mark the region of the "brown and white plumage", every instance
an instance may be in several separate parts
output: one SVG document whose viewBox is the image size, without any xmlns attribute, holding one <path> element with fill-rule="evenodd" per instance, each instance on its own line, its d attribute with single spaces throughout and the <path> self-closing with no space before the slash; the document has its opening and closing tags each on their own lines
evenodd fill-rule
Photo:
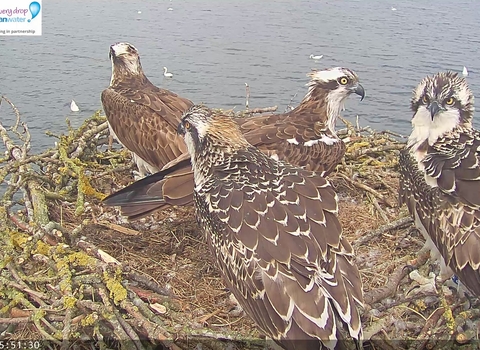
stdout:
<svg viewBox="0 0 480 350">
<path fill-rule="evenodd" d="M 102 92 L 101 99 L 110 130 L 116 139 L 126 148 L 131 151 L 142 178 L 147 173 L 154 173 L 162 169 L 165 165 L 174 160 L 187 151 L 183 139 L 176 134 L 176 128 L 182 115 L 193 103 L 167 90 L 157 87 L 150 82 L 143 72 L 138 51 L 134 46 L 128 43 L 116 43 L 110 47 L 110 56 L 112 63 L 112 74 L 110 86 Z"/>
<path fill-rule="evenodd" d="M 264 115 L 251 118 L 242 118 L 237 120 L 240 125 L 240 129 L 250 143 L 265 152 L 291 164 L 315 171 L 324 171 L 327 175 L 331 173 L 344 156 L 346 146 L 338 137 L 335 132 L 335 124 L 346 99 L 353 93 L 359 94 L 363 100 L 366 91 L 359 82 L 358 76 L 351 70 L 347 68 L 336 67 L 329 69 L 308 73 L 311 80 L 308 84 L 308 92 L 301 102 L 295 109 L 283 114 Z"/>
<path fill-rule="evenodd" d="M 409 138 L 407 148 L 400 154 L 400 201 L 406 204 L 417 226 L 426 238 L 426 246 L 432 249 L 432 255 L 441 261 L 441 278 L 448 278 L 454 272 L 463 284 L 475 294 L 480 296 L 480 195 L 480 133 L 473 128 L 471 123 L 474 111 L 474 98 L 465 79 L 451 72 L 425 77 L 414 91 L 411 106 L 414 113 L 412 121 L 413 131 Z"/>
<path fill-rule="evenodd" d="M 272 159 L 248 143 L 231 117 L 212 114 L 210 110 L 201 106 L 194 106 L 185 115 L 179 127 L 179 133 L 184 135 L 191 159 L 195 182 L 194 201 L 198 220 L 226 284 L 242 307 L 262 331 L 286 349 L 319 349 L 350 345 L 354 348 L 361 336 L 361 323 L 358 308 L 363 303 L 362 288 L 359 272 L 354 262 L 353 249 L 343 236 L 337 216 L 338 208 L 336 194 L 327 180 L 319 174 Z"/>
<path fill-rule="evenodd" d="M 311 79 L 307 93 L 300 105 L 290 112 L 282 114 L 272 114 L 235 119 L 248 142 L 268 155 L 297 166 L 329 174 L 341 160 L 345 152 L 345 144 L 338 137 L 335 132 L 335 122 L 347 97 L 353 93 L 360 95 L 364 99 L 365 91 L 357 76 L 352 70 L 337 67 L 320 71 L 315 71 L 309 74 Z M 184 169 L 174 168 L 174 176 L 170 175 L 169 168 L 153 177 L 134 184 L 118 192 L 107 198 L 106 205 L 121 205 L 123 214 L 133 219 L 144 216 L 154 210 L 159 209 L 165 206 L 189 203 L 193 200 L 193 176 L 191 172 L 190 158 L 184 155 L 182 161 L 176 161 L 184 164 Z"/>
</svg>

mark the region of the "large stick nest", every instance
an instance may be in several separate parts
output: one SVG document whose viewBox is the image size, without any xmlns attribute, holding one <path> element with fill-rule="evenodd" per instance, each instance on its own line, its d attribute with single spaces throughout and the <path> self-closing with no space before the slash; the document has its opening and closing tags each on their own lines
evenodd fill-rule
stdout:
<svg viewBox="0 0 480 350">
<path fill-rule="evenodd" d="M 13 112 L 17 122 L 8 130 L 0 124 L 0 132 L 6 151 L 0 162 L 1 201 L 0 214 L 1 249 L 0 254 L 0 340 L 44 340 L 43 346 L 55 348 L 89 348 L 246 349 L 264 348 L 265 342 L 248 317 L 231 301 L 194 219 L 193 207 L 173 208 L 134 222 L 127 222 L 115 208 L 105 208 L 100 201 L 105 196 L 131 183 L 133 166 L 128 152 L 120 148 L 108 149 L 108 129 L 104 117 L 97 112 L 78 129 L 69 128 L 68 135 L 50 135 L 57 139 L 54 148 L 33 155 L 30 149 L 30 134 L 17 109 L 7 98 L 3 97 L 2 113 Z M 422 236 L 411 229 L 412 223 L 405 208 L 399 208 L 397 203 L 398 177 L 396 170 L 398 150 L 404 147 L 402 136 L 387 132 L 377 132 L 345 122 L 346 128 L 339 133 L 349 147 L 344 161 L 330 178 L 340 197 L 340 217 L 345 234 L 354 245 L 364 285 L 366 304 L 363 312 L 366 346 L 380 349 L 408 349 L 466 347 L 472 346 L 471 340 L 478 338 L 476 322 L 479 317 L 477 299 L 466 303 L 455 290 L 436 285 L 424 255 L 417 255 L 423 244 Z"/>
</svg>

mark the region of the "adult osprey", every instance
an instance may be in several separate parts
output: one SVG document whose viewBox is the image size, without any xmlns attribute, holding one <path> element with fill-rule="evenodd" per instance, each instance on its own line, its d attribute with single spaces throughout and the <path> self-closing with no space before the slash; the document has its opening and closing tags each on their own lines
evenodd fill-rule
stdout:
<svg viewBox="0 0 480 350">
<path fill-rule="evenodd" d="M 408 140 L 407 147 L 400 155 L 400 202 L 406 203 L 416 225 L 426 238 L 426 247 L 430 248 L 434 257 L 441 260 L 441 278 L 445 279 L 455 273 L 463 284 L 475 294 L 480 295 L 480 157 L 480 133 L 472 128 L 472 118 L 474 111 L 474 97 L 467 84 L 465 79 L 452 72 L 442 72 L 423 79 L 414 91 L 411 106 L 414 113 L 412 121 L 413 130 Z"/>
<path fill-rule="evenodd" d="M 137 49 L 129 43 L 116 43 L 110 47 L 109 57 L 112 63 L 112 74 L 110 86 L 102 92 L 101 99 L 111 133 L 123 146 L 132 152 L 134 160 L 138 167 L 140 176 L 144 177 L 147 173 L 154 173 L 159 171 L 168 163 L 177 158 L 187 151 L 182 139 L 175 131 L 183 113 L 194 103 L 167 90 L 159 88 L 152 84 L 144 74 Z"/>
<path fill-rule="evenodd" d="M 226 284 L 244 310 L 264 333 L 286 349 L 332 349 L 338 345 L 344 347 L 349 344 L 355 349 L 361 337 L 361 322 L 358 308 L 363 304 L 362 285 L 359 272 L 354 262 L 353 249 L 344 237 L 337 217 L 338 209 L 337 196 L 330 184 L 320 173 L 311 172 L 273 159 L 248 143 L 235 122 L 229 117 L 214 114 L 204 106 L 194 106 L 184 116 L 178 130 L 184 137 L 191 159 L 195 182 L 194 199 L 198 222 L 206 236 L 207 242 Z"/>
<path fill-rule="evenodd" d="M 282 114 L 274 114 L 235 119 L 248 142 L 267 154 L 296 166 L 301 166 L 307 169 L 322 172 L 326 175 L 333 171 L 344 155 L 346 146 L 335 133 L 335 122 L 346 99 L 350 94 L 355 93 L 364 98 L 365 91 L 356 74 L 349 69 L 337 67 L 320 71 L 315 71 L 309 74 L 311 80 L 308 84 L 308 92 L 300 104 L 292 111 Z M 122 206 L 122 213 L 132 219 L 141 217 L 165 206 L 191 203 L 193 199 L 193 178 L 189 155 L 185 154 L 170 165 L 176 165 L 137 182 L 117 192 L 106 198 L 105 205 Z"/>
</svg>

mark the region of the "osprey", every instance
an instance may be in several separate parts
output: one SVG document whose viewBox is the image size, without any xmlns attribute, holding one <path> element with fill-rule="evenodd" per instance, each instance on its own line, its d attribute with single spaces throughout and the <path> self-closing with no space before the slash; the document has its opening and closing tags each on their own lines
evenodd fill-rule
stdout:
<svg viewBox="0 0 480 350">
<path fill-rule="evenodd" d="M 264 154 L 248 142 L 230 117 L 215 115 L 206 107 L 194 106 L 184 116 L 178 130 L 184 137 L 191 159 L 195 182 L 194 199 L 197 219 L 226 284 L 244 310 L 264 333 L 286 349 L 334 349 L 341 338 L 341 346 L 351 343 L 352 348 L 359 346 L 361 335 L 361 322 L 358 308 L 363 304 L 362 285 L 359 272 L 354 262 L 353 249 L 344 237 L 337 217 L 338 209 L 337 196 L 330 184 L 322 175 L 278 161 Z"/>
<path fill-rule="evenodd" d="M 148 173 L 156 173 L 166 165 L 186 152 L 186 147 L 181 137 L 177 135 L 176 129 L 183 113 L 194 103 L 167 90 L 159 88 L 152 84 L 143 72 L 138 51 L 134 46 L 128 43 L 116 43 L 110 47 L 109 57 L 112 63 L 112 74 L 110 86 L 102 92 L 101 99 L 111 134 L 133 154 L 133 158 L 139 169 L 139 174 L 142 178 Z"/>
<path fill-rule="evenodd" d="M 480 296 L 480 152 L 480 133 L 472 128 L 472 118 L 474 111 L 474 97 L 464 78 L 453 72 L 442 72 L 423 79 L 414 91 L 410 106 L 414 113 L 412 121 L 413 130 L 408 140 L 406 149 L 401 152 L 399 160 L 400 170 L 400 202 L 406 203 L 418 229 L 422 232 L 426 240 L 425 246 L 431 249 L 431 255 L 440 260 L 441 269 L 440 276 L 444 280 L 455 273 L 461 282 L 474 294 Z"/>
<path fill-rule="evenodd" d="M 314 71 L 309 74 L 308 92 L 299 105 L 290 112 L 282 114 L 273 114 L 234 119 L 248 142 L 268 155 L 297 166 L 301 166 L 309 170 L 322 172 L 326 175 L 333 171 L 344 155 L 345 145 L 335 132 L 335 123 L 347 97 L 353 93 L 360 95 L 362 100 L 365 96 L 365 91 L 356 74 L 349 69 L 337 67 L 320 71 Z M 164 206 L 192 203 L 193 197 L 193 175 L 188 154 L 184 154 L 163 171 L 141 180 L 107 197 L 105 203 L 112 206 L 122 206 L 122 213 L 132 219 L 142 217 Z"/>
</svg>

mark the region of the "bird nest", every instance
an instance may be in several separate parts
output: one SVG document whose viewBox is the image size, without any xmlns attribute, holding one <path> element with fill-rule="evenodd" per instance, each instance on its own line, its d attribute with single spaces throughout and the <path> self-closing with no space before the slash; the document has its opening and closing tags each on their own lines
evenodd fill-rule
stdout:
<svg viewBox="0 0 480 350">
<path fill-rule="evenodd" d="M 193 207 L 171 208 L 137 221 L 127 222 L 117 208 L 104 208 L 101 198 L 132 183 L 133 164 L 127 151 L 108 147 L 108 129 L 104 117 L 97 113 L 77 129 L 70 128 L 67 135 L 50 135 L 56 139 L 55 148 L 31 155 L 29 126 L 22 121 L 19 112 L 7 98 L 2 97 L 5 106 L 9 104 L 17 122 L 8 130 L 0 124 L 0 135 L 6 148 L 5 157 L 0 160 L 1 197 L 0 220 L 1 247 L 0 252 L 0 340 L 40 341 L 46 348 L 124 348 L 211 349 L 262 349 L 266 343 L 249 318 L 237 306 L 224 286 L 202 236 L 195 223 Z M 424 243 L 420 235 L 412 229 L 412 222 L 405 208 L 399 208 L 397 203 L 398 177 L 396 170 L 398 150 L 404 147 L 403 138 L 390 132 L 379 132 L 344 121 L 346 127 L 338 133 L 348 145 L 344 161 L 330 178 L 339 196 L 340 218 L 345 234 L 356 249 L 357 262 L 363 278 L 366 302 L 363 312 L 364 333 L 367 347 L 378 349 L 469 348 L 478 337 L 476 322 L 480 315 L 476 299 L 470 300 L 454 289 L 436 285 L 424 254 L 417 254 Z"/>
</svg>

